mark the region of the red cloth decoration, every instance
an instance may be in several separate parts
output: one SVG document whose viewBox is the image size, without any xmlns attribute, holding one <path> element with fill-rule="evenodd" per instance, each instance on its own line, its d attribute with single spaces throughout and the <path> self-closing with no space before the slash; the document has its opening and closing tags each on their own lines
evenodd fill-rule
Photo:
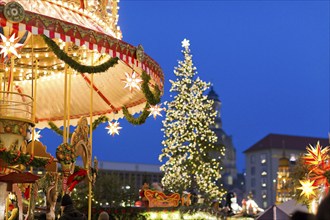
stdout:
<svg viewBox="0 0 330 220">
<path fill-rule="evenodd" d="M 83 169 L 81 169 L 79 170 L 68 177 L 67 186 L 69 187 L 69 191 L 72 191 L 76 185 L 84 179 L 87 174 L 87 170 Z"/>
<path fill-rule="evenodd" d="M 24 198 L 28 200 L 30 197 L 30 186 L 29 186 L 25 188 L 24 194 Z"/>
<path fill-rule="evenodd" d="M 80 0 L 80 8 L 84 10 L 85 9 L 84 0 Z"/>
</svg>

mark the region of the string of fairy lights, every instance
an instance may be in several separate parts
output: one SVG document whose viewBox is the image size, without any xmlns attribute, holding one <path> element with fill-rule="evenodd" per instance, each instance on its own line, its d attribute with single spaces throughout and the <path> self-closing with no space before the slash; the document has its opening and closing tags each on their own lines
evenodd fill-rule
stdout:
<svg viewBox="0 0 330 220">
<path fill-rule="evenodd" d="M 164 187 L 174 192 L 181 191 L 193 187 L 194 183 L 198 185 L 199 190 L 215 198 L 220 198 L 224 195 L 225 191 L 218 186 L 217 183 L 221 176 L 220 172 L 221 168 L 220 160 L 210 159 L 209 153 L 216 150 L 223 158 L 224 154 L 224 148 L 220 147 L 214 148 L 218 138 L 210 128 L 215 121 L 216 113 L 213 109 L 213 100 L 210 100 L 202 93 L 209 88 L 210 84 L 203 81 L 198 77 L 195 79 L 197 73 L 192 61 L 192 56 L 189 48 L 190 44 L 185 38 L 182 42 L 184 60 L 179 62 L 173 73 L 177 76 L 177 80 L 170 80 L 172 85 L 170 91 L 176 94 L 172 102 L 166 102 L 167 108 L 166 113 L 166 117 L 163 123 L 164 140 L 162 142 L 163 148 L 162 153 L 159 157 L 160 162 L 166 158 L 166 162 L 161 166 L 161 170 L 165 172 L 164 178 L 162 180 Z"/>
</svg>

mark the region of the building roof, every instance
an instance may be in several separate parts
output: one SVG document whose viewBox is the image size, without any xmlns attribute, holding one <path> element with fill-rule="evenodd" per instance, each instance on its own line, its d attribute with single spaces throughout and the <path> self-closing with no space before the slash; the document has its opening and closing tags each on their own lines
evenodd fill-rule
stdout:
<svg viewBox="0 0 330 220">
<path fill-rule="evenodd" d="M 212 100 L 221 102 L 217 93 L 214 91 L 213 86 L 211 86 L 211 88 L 208 94 L 208 99 L 212 99 Z"/>
<path fill-rule="evenodd" d="M 162 171 L 160 171 L 160 166 L 162 165 L 152 164 L 134 163 L 116 162 L 102 161 L 98 161 L 98 168 L 101 170 L 121 171 L 137 172 L 154 173 L 162 173 Z M 83 163 L 82 160 L 78 160 L 77 159 L 76 164 L 80 166 L 84 164 Z"/>
<path fill-rule="evenodd" d="M 287 135 L 279 134 L 268 134 L 268 135 L 250 147 L 246 150 L 243 152 L 245 153 L 267 149 L 282 149 L 301 150 L 301 151 L 305 150 L 308 145 L 310 144 L 314 146 L 317 142 L 318 141 L 320 141 L 321 146 L 325 147 L 329 145 L 329 139 L 325 138 L 312 137 L 300 136 Z"/>
</svg>

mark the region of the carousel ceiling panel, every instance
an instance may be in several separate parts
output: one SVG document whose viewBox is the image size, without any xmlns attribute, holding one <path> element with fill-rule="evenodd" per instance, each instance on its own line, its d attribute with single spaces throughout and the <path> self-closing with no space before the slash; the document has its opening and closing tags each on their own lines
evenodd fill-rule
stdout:
<svg viewBox="0 0 330 220">
<path fill-rule="evenodd" d="M 91 86 L 93 89 L 93 116 L 105 115 L 112 119 L 117 119 L 123 117 L 121 109 L 126 105 L 131 113 L 136 113 L 142 110 L 146 101 L 142 91 L 135 89 L 131 91 L 125 87 L 124 78 L 125 80 L 125 74 L 134 71 L 124 63 L 120 61 L 118 64 L 111 68 L 106 72 L 93 74 L 93 85 L 91 74 L 75 74 L 66 80 L 70 85 L 71 92 L 68 91 L 67 95 L 70 99 L 70 106 L 69 110 L 71 119 L 77 120 L 83 116 L 89 117 L 90 113 L 90 102 Z M 37 127 L 45 127 L 50 120 L 61 126 L 63 122 L 64 112 L 65 107 L 64 102 L 64 94 L 65 74 L 61 73 L 53 76 L 40 77 L 37 81 L 36 110 L 36 119 L 38 122 Z M 16 83 L 21 92 L 25 93 L 32 90 L 32 85 L 31 80 L 24 80 Z M 142 72 L 137 71 L 139 75 Z"/>
</svg>

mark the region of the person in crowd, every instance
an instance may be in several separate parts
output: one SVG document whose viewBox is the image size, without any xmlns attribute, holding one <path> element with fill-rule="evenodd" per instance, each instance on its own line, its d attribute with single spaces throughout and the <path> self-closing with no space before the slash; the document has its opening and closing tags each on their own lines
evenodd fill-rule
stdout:
<svg viewBox="0 0 330 220">
<path fill-rule="evenodd" d="M 230 215 L 235 215 L 241 213 L 242 209 L 242 207 L 238 205 L 237 201 L 237 197 L 235 193 L 233 192 L 229 192 L 228 194 L 227 192 L 226 199 L 226 205 L 225 205 L 227 210 L 227 214 Z"/>
<path fill-rule="evenodd" d="M 156 191 L 163 192 L 163 188 L 161 186 L 158 182 L 153 182 L 152 185 L 152 189 Z"/>
<path fill-rule="evenodd" d="M 59 219 L 60 220 L 87 220 L 86 216 L 74 208 L 73 202 L 70 196 L 71 195 L 66 194 L 62 197 L 61 206 L 61 207 L 63 214 Z"/>
<path fill-rule="evenodd" d="M 315 215 L 308 213 L 300 211 L 297 211 L 293 213 L 291 217 L 291 220 L 316 220 Z"/>
<path fill-rule="evenodd" d="M 143 184 L 139 192 L 139 195 L 142 203 L 142 207 L 148 207 L 148 201 L 146 197 L 145 196 L 145 190 L 149 189 L 149 183 L 147 181 L 143 181 Z"/>
<path fill-rule="evenodd" d="M 316 220 L 329 220 L 330 218 L 330 194 L 328 194 L 322 201 L 319 206 L 317 212 L 316 216 Z"/>
<path fill-rule="evenodd" d="M 107 212 L 103 211 L 99 214 L 98 220 L 109 220 L 109 216 Z"/>
<path fill-rule="evenodd" d="M 46 220 L 47 218 L 46 217 L 46 213 L 43 213 L 39 215 L 38 220 Z"/>
<path fill-rule="evenodd" d="M 253 216 L 259 213 L 260 212 L 264 212 L 264 209 L 260 208 L 257 204 L 253 199 L 253 197 L 252 193 L 249 193 L 248 197 L 247 195 L 247 201 L 246 199 L 244 210 L 245 210 L 247 215 Z"/>
<path fill-rule="evenodd" d="M 213 212 L 217 214 L 220 214 L 221 212 L 220 203 L 219 205 L 219 200 L 216 199 L 212 201 L 212 203 L 211 207 Z"/>
</svg>

